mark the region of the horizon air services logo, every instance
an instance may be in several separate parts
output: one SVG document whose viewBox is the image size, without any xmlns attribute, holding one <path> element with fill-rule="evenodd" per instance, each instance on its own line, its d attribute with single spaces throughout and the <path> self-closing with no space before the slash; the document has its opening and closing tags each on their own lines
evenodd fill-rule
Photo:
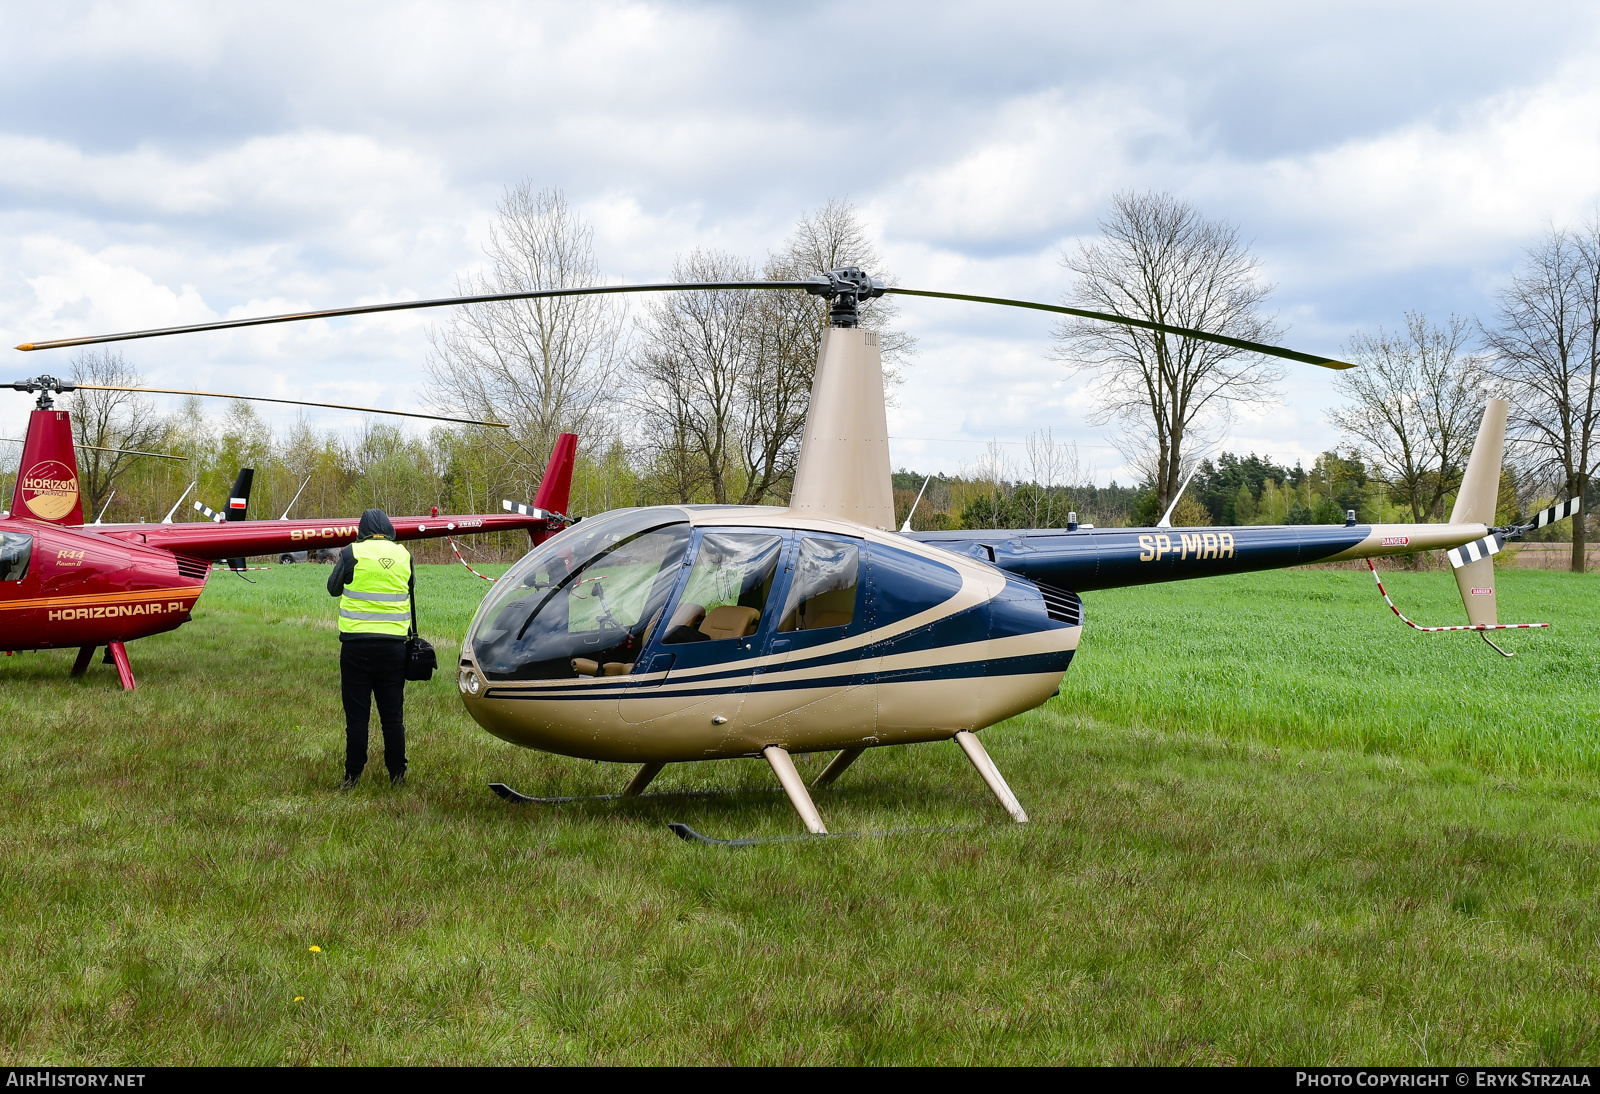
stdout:
<svg viewBox="0 0 1600 1094">
<path fill-rule="evenodd" d="M 73 470 L 61 461 L 43 460 L 33 466 L 23 477 L 21 483 L 21 495 L 23 503 L 31 513 L 43 520 L 55 521 L 63 518 L 77 505 L 79 497 L 78 481 Z"/>
</svg>

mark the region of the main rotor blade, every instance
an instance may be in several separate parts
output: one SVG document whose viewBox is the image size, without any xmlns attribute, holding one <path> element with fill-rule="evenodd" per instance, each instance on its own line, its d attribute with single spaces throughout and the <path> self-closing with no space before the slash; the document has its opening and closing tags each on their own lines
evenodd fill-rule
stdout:
<svg viewBox="0 0 1600 1094">
<path fill-rule="evenodd" d="M 87 445 L 75 442 L 73 447 L 90 450 L 164 458 L 174 460 L 189 461 L 190 457 L 136 450 L 131 450 Z M 24 443 L 23 439 L 9 438 L 0 438 L 0 442 Z"/>
<path fill-rule="evenodd" d="M 319 319 L 460 305 L 575 296 L 687 290 L 806 288 L 808 282 L 776 281 L 738 281 L 734 282 L 695 282 L 597 286 L 464 296 L 347 307 L 120 333 L 24 343 L 14 347 L 21 351 L 63 348 L 137 339 Z"/>
<path fill-rule="evenodd" d="M 503 423 L 464 419 L 412 412 L 405 412 L 341 404 L 335 404 L 270 397 L 249 396 L 191 390 L 87 384 L 76 384 L 76 390 L 109 390 L 166 394 L 269 402 L 312 407 L 336 409 L 395 416 L 403 416 L 448 422 L 456 424 L 468 424 L 506 429 L 510 427 Z"/>
<path fill-rule="evenodd" d="M 63 348 L 163 336 L 328 318 L 472 304 L 591 295 L 696 290 L 760 290 L 799 289 L 816 293 L 819 281 L 786 281 L 684 282 L 597 286 L 476 295 L 358 306 L 129 332 L 25 343 L 15 348 L 22 351 Z M 1006 298 L 885 286 L 881 293 L 982 303 L 1069 315 L 1201 340 L 1238 349 L 1334 369 L 1353 369 L 1353 364 L 1326 357 L 1184 327 L 1110 313 Z"/>
<path fill-rule="evenodd" d="M 1355 364 L 1285 348 L 1142 319 L 1064 306 L 1004 298 L 893 287 L 886 287 L 883 292 L 890 294 L 975 302 L 1050 312 L 1140 328 L 1213 343 L 1257 353 L 1338 370 L 1354 368 Z"/>
</svg>

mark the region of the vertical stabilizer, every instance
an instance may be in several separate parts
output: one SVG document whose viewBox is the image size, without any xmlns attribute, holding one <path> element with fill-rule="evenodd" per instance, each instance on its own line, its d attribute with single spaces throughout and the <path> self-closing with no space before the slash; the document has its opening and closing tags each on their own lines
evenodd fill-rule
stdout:
<svg viewBox="0 0 1600 1094">
<path fill-rule="evenodd" d="M 561 433 L 558 438 L 533 502 L 534 507 L 561 514 L 567 514 L 570 502 L 570 490 L 575 462 L 577 434 Z"/>
<path fill-rule="evenodd" d="M 797 515 L 845 519 L 887 531 L 894 530 L 894 510 L 881 361 L 877 332 L 851 327 L 831 327 L 824 332 L 797 466 L 790 510 Z"/>
<path fill-rule="evenodd" d="M 1490 398 L 1486 407 L 1449 523 L 1494 525 L 1496 515 L 1505 439 L 1508 405 L 1505 399 Z M 1454 570 L 1469 622 L 1474 625 L 1492 625 L 1498 623 L 1493 556 L 1482 558 Z"/>
<path fill-rule="evenodd" d="M 578 436 L 572 433 L 561 433 L 558 438 L 550 457 L 546 471 L 539 485 L 533 504 L 535 508 L 551 513 L 567 515 L 570 503 L 570 489 L 574 470 Z M 530 530 L 530 538 L 536 546 L 556 533 L 553 529 Z"/>
<path fill-rule="evenodd" d="M 77 526 L 83 523 L 70 417 L 68 411 L 37 409 L 31 413 L 25 438 L 11 510 L 13 516 L 27 517 L 60 525 Z"/>
</svg>

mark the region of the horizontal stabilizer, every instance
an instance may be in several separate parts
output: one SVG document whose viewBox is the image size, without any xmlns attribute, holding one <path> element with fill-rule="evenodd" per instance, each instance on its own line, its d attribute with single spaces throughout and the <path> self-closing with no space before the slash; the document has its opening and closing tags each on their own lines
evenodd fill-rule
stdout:
<svg viewBox="0 0 1600 1094">
<path fill-rule="evenodd" d="M 1576 497 L 1544 510 L 1537 514 L 1530 523 L 1524 526 L 1528 530 L 1535 530 L 1555 522 L 1572 516 L 1578 512 L 1581 504 L 1581 499 Z"/>
<path fill-rule="evenodd" d="M 1446 553 L 1454 569 L 1459 569 L 1474 562 L 1487 558 L 1501 550 L 1505 541 L 1502 535 L 1495 533 L 1459 547 L 1451 549 Z"/>
</svg>

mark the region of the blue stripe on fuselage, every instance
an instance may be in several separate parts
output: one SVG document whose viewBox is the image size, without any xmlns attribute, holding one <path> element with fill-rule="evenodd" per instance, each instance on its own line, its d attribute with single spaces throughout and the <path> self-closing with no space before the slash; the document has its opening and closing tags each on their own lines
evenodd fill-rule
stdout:
<svg viewBox="0 0 1600 1094">
<path fill-rule="evenodd" d="M 1297 525 L 1217 528 L 1053 530 L 952 531 L 908 533 L 909 538 L 987 562 L 1031 580 L 1079 592 L 1303 565 L 1331 557 L 1359 543 L 1372 530 L 1365 526 Z"/>
<path fill-rule="evenodd" d="M 1038 654 L 862 673 L 788 680 L 773 680 L 763 674 L 751 678 L 748 672 L 732 681 L 722 677 L 712 680 L 697 678 L 694 687 L 664 691 L 659 688 L 635 689 L 628 686 L 584 689 L 538 690 L 491 687 L 483 697 L 498 700 L 607 701 L 629 698 L 691 699 L 728 693 L 732 690 L 773 692 L 857 686 L 876 683 L 894 683 L 1036 674 L 1050 672 L 1065 673 L 1075 652 L 1067 650 Z"/>
</svg>

